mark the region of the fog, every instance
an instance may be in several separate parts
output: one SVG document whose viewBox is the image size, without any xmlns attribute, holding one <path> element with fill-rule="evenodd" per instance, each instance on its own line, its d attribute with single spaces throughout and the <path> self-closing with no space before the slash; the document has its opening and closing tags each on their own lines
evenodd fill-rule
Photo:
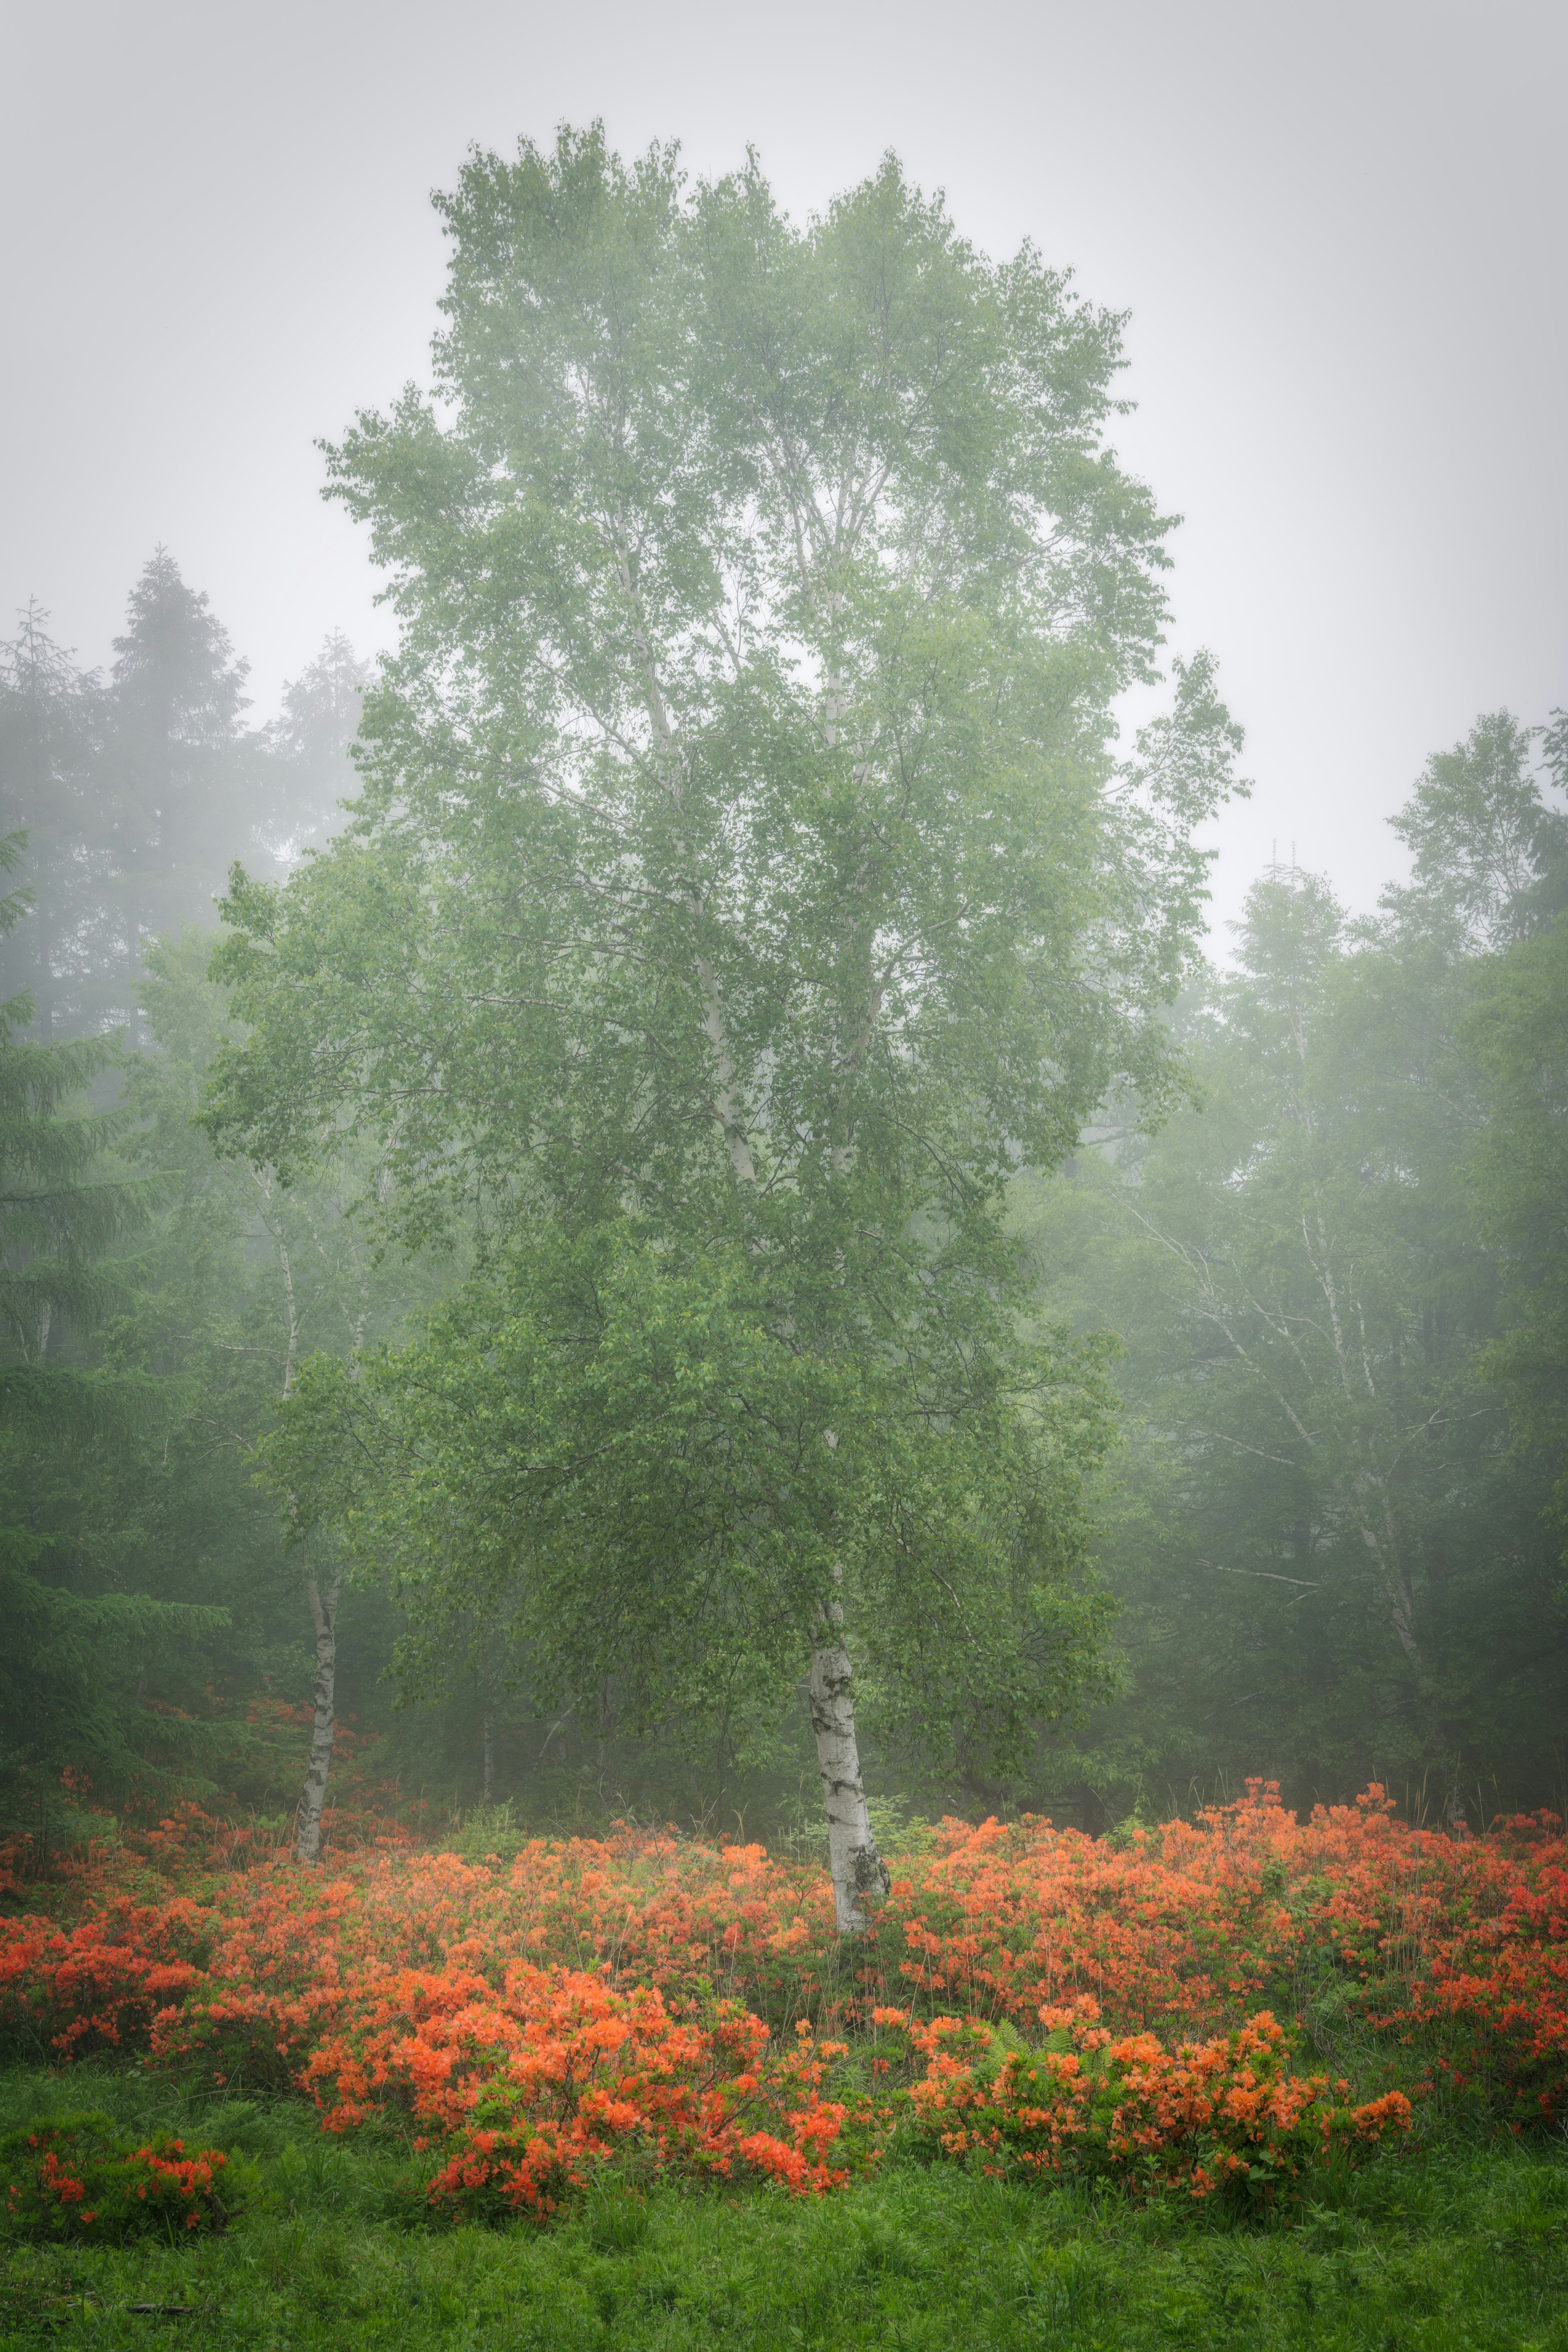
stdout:
<svg viewBox="0 0 1568 2352">
<path fill-rule="evenodd" d="M 405 5 L 205 8 L 155 4 L 11 11 L 0 161 L 7 223 L 1 604 L 38 597 L 85 663 L 106 661 L 130 583 L 162 541 L 250 659 L 256 719 L 339 627 L 363 651 L 388 642 L 363 548 L 342 514 L 321 506 L 316 440 L 423 372 L 445 260 L 427 191 L 450 183 L 469 141 L 500 147 L 600 113 L 624 153 L 676 136 L 692 173 L 723 171 L 753 142 L 781 196 L 804 215 L 895 147 L 913 176 L 944 187 L 962 229 L 994 253 L 1030 236 L 1095 299 L 1131 311 L 1121 450 L 1184 521 L 1175 544 L 1173 646 L 1215 651 L 1258 792 L 1223 819 L 1215 911 L 1227 918 L 1276 842 L 1366 908 L 1398 854 L 1384 827 L 1428 754 L 1500 706 L 1534 723 L 1568 697 L 1565 205 L 1559 146 L 1568 19 L 1556 6 L 1078 7 L 803 5 L 783 16 L 697 5 L 564 11 L 459 0 L 436 19 Z"/>
</svg>

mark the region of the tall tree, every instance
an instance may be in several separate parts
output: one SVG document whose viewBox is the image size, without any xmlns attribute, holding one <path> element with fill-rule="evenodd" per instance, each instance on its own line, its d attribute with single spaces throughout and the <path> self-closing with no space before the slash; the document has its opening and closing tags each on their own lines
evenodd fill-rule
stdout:
<svg viewBox="0 0 1568 2352">
<path fill-rule="evenodd" d="M 1251 893 L 1230 971 L 1214 972 L 1181 1014 L 1203 1096 L 1152 1141 L 1121 1132 L 1106 1159 L 1082 1158 L 1074 1182 L 1038 1188 L 1021 1213 L 1037 1244 L 1050 1311 L 1123 1336 L 1121 1385 L 1141 1434 L 1128 1451 L 1107 1557 L 1124 1608 L 1132 1689 L 1098 1721 L 1083 1768 L 1124 1803 L 1141 1776 L 1176 1788 L 1268 1769 L 1303 1798 L 1405 1774 L 1443 1794 L 1484 1767 L 1518 1802 L 1548 1798 L 1564 1641 L 1561 1580 L 1543 1520 L 1560 1380 L 1552 1237 L 1563 1194 L 1552 1045 L 1563 1015 L 1556 931 L 1541 911 L 1561 837 L 1561 814 L 1532 764 L 1536 733 L 1497 713 L 1427 766 L 1394 827 L 1412 853 L 1412 879 L 1385 892 L 1378 921 L 1351 926 L 1318 877 L 1276 870 Z"/>
<path fill-rule="evenodd" d="M 355 1357 L 369 1339 L 384 1336 L 409 1300 L 428 1286 L 425 1269 L 374 1265 L 366 1238 L 345 1213 L 348 1171 L 330 1160 L 304 1184 L 283 1191 L 269 1172 L 217 1158 L 194 1118 L 227 1017 L 224 993 L 206 976 L 210 940 L 195 929 L 148 948 L 142 988 L 153 1050 L 128 1072 L 127 1111 L 136 1124 L 121 1148 L 133 1165 L 163 1170 L 173 1195 L 148 1240 L 133 1298 L 115 1330 L 117 1358 L 185 1392 L 160 1452 L 131 1448 L 101 1463 L 100 1519 L 144 1531 L 142 1571 L 171 1591 L 203 1592 L 226 1608 L 234 1629 L 227 1648 L 237 1668 L 295 1681 L 302 1581 L 314 1661 L 312 1756 L 300 1803 L 297 1843 L 301 1860 L 315 1861 L 336 1726 L 340 1570 L 329 1541 L 291 1554 L 255 1475 L 258 1454 L 308 1349 Z"/>
<path fill-rule="evenodd" d="M 300 677 L 285 685 L 279 716 L 263 730 L 268 782 L 265 811 L 256 828 L 257 838 L 277 866 L 285 866 L 305 848 L 320 845 L 342 824 L 341 805 L 357 785 L 352 754 L 372 673 L 342 632 L 332 632 Z"/>
<path fill-rule="evenodd" d="M 229 861 L 249 839 L 256 814 L 254 785 L 241 729 L 248 663 L 236 657 L 228 635 L 210 609 L 208 596 L 187 587 L 172 555 L 160 546 L 131 593 L 125 633 L 114 639 L 107 806 L 99 815 L 112 825 L 116 874 L 114 898 L 121 937 L 123 1009 L 132 1045 L 140 1041 L 138 991 L 142 941 L 207 916 Z"/>
<path fill-rule="evenodd" d="M 47 612 L 30 602 L 11 641 L 0 648 L 0 829 L 25 836 L 28 904 L 18 911 L 5 939 L 0 997 L 30 996 L 37 1032 L 46 1042 L 99 1027 L 111 1005 L 104 983 L 117 958 L 104 919 L 104 887 L 110 852 L 99 799 L 105 698 L 100 678 L 83 672 L 48 634 Z"/>
<path fill-rule="evenodd" d="M 1386 890 L 1381 903 L 1402 926 L 1447 935 L 1469 950 L 1504 947 L 1553 910 L 1552 894 L 1568 867 L 1568 813 L 1546 797 L 1535 771 L 1535 745 L 1544 738 L 1549 782 L 1560 795 L 1568 792 L 1568 720 L 1559 712 L 1552 728 L 1527 728 L 1505 711 L 1480 716 L 1465 741 L 1431 757 L 1405 807 L 1391 822 L 1412 856 L 1410 882 Z"/>
<path fill-rule="evenodd" d="M 1471 1170 L 1479 1229 L 1502 1255 L 1508 1322 L 1488 1358 L 1488 1369 L 1505 1384 L 1514 1404 L 1521 1470 L 1527 1465 L 1550 1487 L 1552 1517 L 1560 1537 L 1568 1526 L 1568 912 L 1563 910 L 1487 963 L 1464 1031 L 1485 1116 L 1474 1146 Z M 1559 1604 L 1551 1614 L 1559 1652 L 1568 1637 L 1568 1612 Z"/>
<path fill-rule="evenodd" d="M 1192 832 L 1229 786 L 1237 736 L 1200 660 L 1120 770 L 1111 706 L 1154 668 L 1166 525 L 1106 446 L 1120 327 L 1026 250 L 1003 266 L 979 257 L 891 163 L 803 231 L 784 219 L 757 166 L 686 194 L 669 151 L 623 166 L 596 130 L 472 162 L 440 208 L 454 247 L 437 391 L 362 420 L 330 459 L 336 491 L 368 526 L 404 627 L 399 656 L 366 709 L 366 786 L 347 839 L 275 891 L 236 877 L 222 963 L 252 1034 L 219 1067 L 215 1129 L 285 1176 L 347 1129 L 374 1146 L 388 1229 L 408 1242 L 476 1223 L 483 1266 L 415 1348 L 352 1376 L 306 1366 L 279 1475 L 399 1576 L 426 1658 L 461 1624 L 511 1623 L 537 1690 L 616 1688 L 638 1719 L 712 1720 L 807 1671 L 841 1926 L 856 1929 L 880 1870 L 862 1787 L 850 1658 L 908 1737 L 1005 1754 L 1092 1677 L 1098 1611 L 1082 1591 L 1081 1478 L 1107 1436 L 1097 1363 L 1019 1334 L 1019 1268 L 1002 1218 L 1009 1171 L 1057 1160 L 1119 1077 L 1165 1101 L 1182 1086 L 1160 1011 L 1190 950 L 1205 871 Z"/>
<path fill-rule="evenodd" d="M 166 1605 L 146 1595 L 82 1594 L 47 1572 L 48 1542 L 29 1506 L 40 1458 L 72 1449 L 79 1457 L 107 1427 L 133 1423 L 153 1407 L 144 1381 L 82 1362 L 81 1338 L 118 1302 L 123 1288 L 106 1255 L 115 1242 L 151 1213 L 157 1185 L 126 1181 L 103 1168 L 102 1155 L 121 1120 L 80 1110 L 73 1102 L 111 1056 L 101 1040 L 47 1045 L 24 1038 L 34 1007 L 25 995 L 0 1004 L 0 1600 L 7 1632 L 0 1656 L 0 1767 L 124 1764 L 132 1675 L 152 1658 L 221 1622 L 222 1612 Z M 0 934 L 20 920 L 25 904 L 16 893 L 0 900 Z M 16 836 L 0 839 L 0 870 L 15 872 L 22 857 Z"/>
</svg>

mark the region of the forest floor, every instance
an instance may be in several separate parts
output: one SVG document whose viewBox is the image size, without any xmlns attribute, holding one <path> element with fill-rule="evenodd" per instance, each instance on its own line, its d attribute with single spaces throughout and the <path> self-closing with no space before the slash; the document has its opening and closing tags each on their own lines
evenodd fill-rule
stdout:
<svg viewBox="0 0 1568 2352">
<path fill-rule="evenodd" d="M 1390 2151 L 1341 2179 L 1319 2184 L 1294 2211 L 1258 2221 L 1177 2196 L 1140 2205 L 1117 2189 L 1009 2183 L 910 2161 L 821 2199 L 654 2187 L 645 2197 L 598 2183 L 576 2212 L 552 2221 L 434 2227 L 423 2214 L 402 2152 L 366 2135 L 332 2138 L 298 2101 L 195 2098 L 137 2068 L 98 2061 L 71 2071 L 68 2104 L 101 2109 L 130 2133 L 168 2132 L 235 2149 L 244 2207 L 223 2235 L 173 2245 L 149 2237 L 123 2247 L 47 2246 L 10 2251 L 0 2285 L 0 2344 L 113 2347 L 172 2342 L 275 2352 L 296 2347 L 502 2347 L 518 2352 L 786 2352 L 880 2347 L 888 2352 L 1013 2352 L 1013 2347 L 1119 2352 L 1169 2347 L 1313 2347 L 1313 2352 L 1553 2352 L 1568 2344 L 1568 2142 L 1497 2141 Z M 20 2066 L 0 2074 L 0 2130 L 65 2104 L 58 2074 Z"/>
</svg>

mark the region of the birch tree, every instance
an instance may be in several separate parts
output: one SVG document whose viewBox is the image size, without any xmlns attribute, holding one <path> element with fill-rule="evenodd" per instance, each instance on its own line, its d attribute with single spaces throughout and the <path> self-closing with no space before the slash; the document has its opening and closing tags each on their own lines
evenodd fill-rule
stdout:
<svg viewBox="0 0 1568 2352">
<path fill-rule="evenodd" d="M 292 1395 L 304 1338 L 323 1311 L 341 1329 L 350 1358 L 357 1357 L 363 1344 L 370 1303 L 366 1244 L 344 1215 L 342 1200 L 282 1192 L 270 1168 L 253 1168 L 257 1219 L 270 1246 L 279 1275 L 282 1309 L 282 1369 L 279 1404 L 285 1407 Z M 311 1864 L 319 1859 L 322 1820 L 336 1727 L 337 1619 L 343 1578 L 335 1567 L 323 1581 L 313 1567 L 306 1579 L 305 1593 L 314 1635 L 311 1744 L 296 1816 L 296 1852 L 299 1862 Z"/>
<path fill-rule="evenodd" d="M 1162 1017 L 1197 925 L 1205 866 L 1193 832 L 1230 786 L 1238 737 L 1200 659 L 1120 762 L 1116 698 L 1156 675 L 1168 523 L 1109 447 L 1121 328 L 1027 247 L 1002 265 L 978 255 L 892 162 L 803 227 L 782 215 L 758 166 L 689 189 L 668 149 L 623 165 L 595 130 L 471 160 L 440 209 L 453 250 L 433 388 L 364 415 L 329 457 L 331 490 L 367 528 L 402 633 L 362 735 L 363 793 L 347 837 L 278 889 L 235 874 L 221 963 L 251 1034 L 218 1074 L 214 1132 L 286 1178 L 350 1134 L 389 1171 L 385 1235 L 406 1245 L 476 1230 L 482 1266 L 411 1350 L 345 1372 L 305 1364 L 281 1470 L 402 1585 L 412 1664 L 437 1656 L 458 1622 L 509 1622 L 541 1693 L 614 1675 L 637 1713 L 695 1722 L 804 1677 L 817 1738 L 841 1926 L 857 1929 L 882 1874 L 865 1806 L 853 1691 L 860 1673 L 909 1736 L 1005 1751 L 1093 1674 L 1097 1612 L 1082 1589 L 1082 1480 L 1107 1437 L 1104 1390 L 1094 1361 L 1019 1338 L 1017 1264 L 1001 1213 L 1010 1171 L 1058 1161 L 1108 1086 L 1131 1080 L 1157 1106 L 1183 1084 Z"/>
</svg>

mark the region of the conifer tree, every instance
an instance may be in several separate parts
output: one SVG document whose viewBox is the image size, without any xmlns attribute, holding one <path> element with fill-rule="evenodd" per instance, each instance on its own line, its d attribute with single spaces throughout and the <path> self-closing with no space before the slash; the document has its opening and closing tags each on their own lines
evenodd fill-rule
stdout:
<svg viewBox="0 0 1568 2352">
<path fill-rule="evenodd" d="M 0 1605 L 7 1633 L 0 1650 L 0 1769 L 39 1763 L 124 1770 L 131 1759 L 124 1737 L 134 1674 L 164 1646 L 224 1622 L 221 1610 L 170 1605 L 136 1593 L 84 1594 L 37 1571 L 47 1546 L 23 1498 L 43 1462 L 86 1449 L 110 1429 L 155 1412 L 157 1397 L 146 1379 L 85 1366 L 79 1340 L 123 1297 L 123 1283 L 105 1254 L 150 1213 L 160 1189 L 155 1180 L 119 1180 L 102 1171 L 101 1156 L 123 1120 L 72 1108 L 73 1101 L 111 1059 L 112 1045 L 101 1038 L 47 1045 L 26 1038 L 33 1003 L 24 995 L 0 1004 Z M 26 911 L 24 895 L 0 898 L 0 934 L 14 929 Z M 0 870 L 16 872 L 22 845 L 13 835 L 0 841 Z"/>
<path fill-rule="evenodd" d="M 112 844 L 114 877 L 110 896 L 121 940 L 122 1012 L 132 1046 L 141 1043 L 137 984 L 142 940 L 175 931 L 187 922 L 209 920 L 228 862 L 248 843 L 257 815 L 257 776 L 241 726 L 248 664 L 237 657 L 205 594 L 188 589 L 172 555 L 160 546 L 131 593 L 125 633 L 115 638 L 104 789 L 95 821 Z"/>
<path fill-rule="evenodd" d="M 1 948 L 0 1002 L 26 993 L 33 1000 L 35 1029 L 46 1043 L 98 1028 L 111 1009 L 109 989 L 118 953 L 105 916 L 105 887 L 112 854 L 100 802 L 101 756 L 106 699 L 100 678 L 83 672 L 48 634 L 47 612 L 29 602 L 12 641 L 0 647 L 0 830 L 25 836 L 27 896 Z"/>
</svg>

